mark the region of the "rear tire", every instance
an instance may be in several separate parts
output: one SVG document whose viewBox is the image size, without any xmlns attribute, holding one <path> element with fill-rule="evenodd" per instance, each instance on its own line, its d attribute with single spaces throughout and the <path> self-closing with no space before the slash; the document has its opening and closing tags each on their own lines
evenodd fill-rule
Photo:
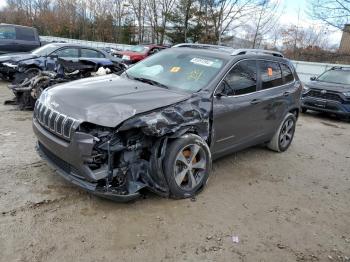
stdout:
<svg viewBox="0 0 350 262">
<path fill-rule="evenodd" d="M 279 152 L 283 152 L 287 150 L 292 142 L 294 136 L 296 124 L 296 118 L 294 114 L 290 113 L 288 113 L 283 120 L 273 137 L 267 145 L 268 148 L 274 151 Z"/>
<path fill-rule="evenodd" d="M 200 190 L 204 187 L 208 179 L 211 169 L 212 162 L 209 148 L 205 141 L 199 136 L 192 134 L 187 134 L 173 141 L 167 149 L 167 153 L 163 163 L 163 167 L 166 180 L 167 180 L 170 192 L 170 197 L 177 199 L 192 197 Z"/>
<path fill-rule="evenodd" d="M 306 113 L 307 112 L 307 108 L 301 107 L 301 111 L 302 113 Z"/>
</svg>

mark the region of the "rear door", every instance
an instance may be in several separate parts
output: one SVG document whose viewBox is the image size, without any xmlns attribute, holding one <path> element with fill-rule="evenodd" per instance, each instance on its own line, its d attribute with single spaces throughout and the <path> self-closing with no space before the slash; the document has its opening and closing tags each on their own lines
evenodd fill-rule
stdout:
<svg viewBox="0 0 350 262">
<path fill-rule="evenodd" d="M 257 60 L 243 60 L 234 65 L 224 78 L 214 94 L 213 105 L 213 127 L 214 131 L 212 152 L 219 154 L 237 148 L 246 146 L 252 144 L 265 134 L 263 128 L 266 115 L 266 111 L 262 106 L 261 96 L 257 89 L 258 84 L 257 69 Z"/>
<path fill-rule="evenodd" d="M 14 26 L 8 25 L 0 25 L 0 53 L 16 52 L 18 51 L 15 42 L 16 44 L 16 31 Z"/>
<path fill-rule="evenodd" d="M 262 128 L 269 134 L 273 135 L 281 122 L 287 111 L 291 102 L 291 95 L 293 87 L 294 77 L 289 68 L 285 65 L 275 61 L 259 60 L 258 63 L 258 70 L 260 77 L 260 85 L 259 89 L 262 94 L 262 101 L 261 105 L 264 109 L 266 113 L 266 117 Z"/>
</svg>

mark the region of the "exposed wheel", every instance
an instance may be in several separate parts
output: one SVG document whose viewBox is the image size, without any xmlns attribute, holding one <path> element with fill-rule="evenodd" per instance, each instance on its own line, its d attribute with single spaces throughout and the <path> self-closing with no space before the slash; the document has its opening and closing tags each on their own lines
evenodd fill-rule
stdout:
<svg viewBox="0 0 350 262">
<path fill-rule="evenodd" d="M 295 131 L 296 123 L 296 118 L 294 114 L 290 113 L 288 113 L 284 119 L 273 137 L 267 146 L 268 148 L 277 152 L 282 152 L 286 151 L 289 147 L 293 139 Z"/>
<path fill-rule="evenodd" d="M 307 108 L 301 107 L 301 111 L 302 113 L 306 113 L 307 112 Z"/>
<path fill-rule="evenodd" d="M 186 198 L 195 195 L 206 183 L 211 170 L 211 154 L 208 146 L 202 138 L 193 134 L 187 134 L 173 141 L 167 149 L 167 153 L 163 163 L 164 172 L 170 191 L 171 197 L 176 198 Z"/>
</svg>

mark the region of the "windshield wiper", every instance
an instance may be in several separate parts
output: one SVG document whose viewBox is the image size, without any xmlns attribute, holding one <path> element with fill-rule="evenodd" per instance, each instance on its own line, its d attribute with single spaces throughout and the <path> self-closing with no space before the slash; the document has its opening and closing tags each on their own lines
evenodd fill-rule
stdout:
<svg viewBox="0 0 350 262">
<path fill-rule="evenodd" d="M 145 78 L 137 77 L 136 77 L 132 78 L 132 79 L 143 82 L 148 84 L 157 86 L 162 87 L 168 89 L 169 89 L 169 87 L 165 85 L 154 80 L 149 79 Z"/>
</svg>

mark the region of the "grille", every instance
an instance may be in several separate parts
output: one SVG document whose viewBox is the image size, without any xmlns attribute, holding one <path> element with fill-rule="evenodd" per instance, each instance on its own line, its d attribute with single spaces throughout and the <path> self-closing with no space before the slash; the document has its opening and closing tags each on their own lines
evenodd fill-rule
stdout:
<svg viewBox="0 0 350 262">
<path fill-rule="evenodd" d="M 75 122 L 75 120 L 71 118 L 59 113 L 52 109 L 44 105 L 43 103 L 37 102 L 34 109 L 34 116 L 42 126 L 54 134 L 66 139 L 70 140 L 72 134 L 72 130 Z"/>
<path fill-rule="evenodd" d="M 325 94 L 322 94 L 321 91 L 315 90 L 310 90 L 307 94 L 306 92 L 306 96 L 312 97 L 319 98 L 327 100 L 337 101 L 339 102 L 343 102 L 343 100 L 338 94 L 327 91 Z"/>
</svg>

